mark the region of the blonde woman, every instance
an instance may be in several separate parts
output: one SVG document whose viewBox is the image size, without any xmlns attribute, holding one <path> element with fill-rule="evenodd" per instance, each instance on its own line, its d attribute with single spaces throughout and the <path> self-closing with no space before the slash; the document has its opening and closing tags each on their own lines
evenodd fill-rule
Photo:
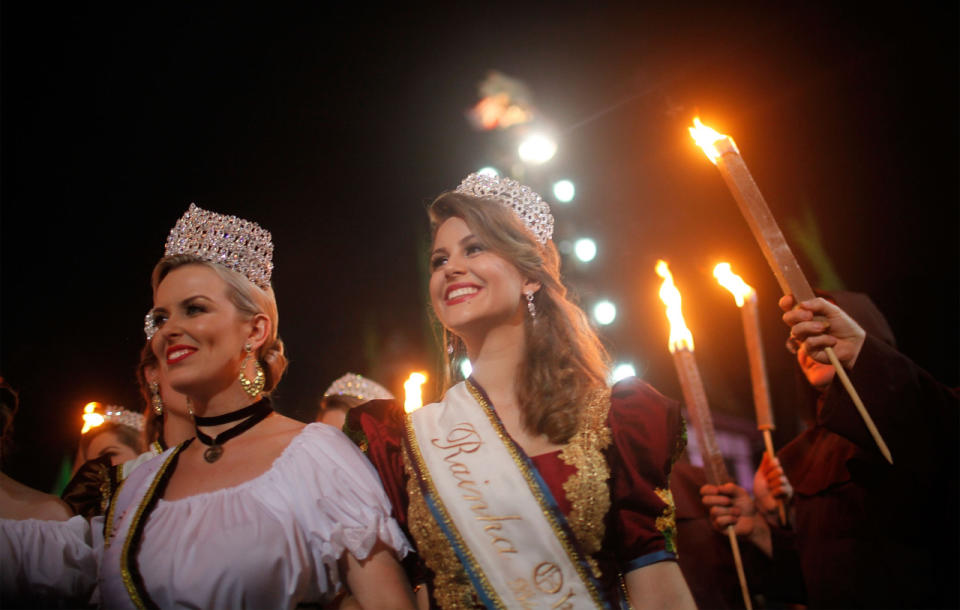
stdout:
<svg viewBox="0 0 960 610">
<path fill-rule="evenodd" d="M 194 436 L 135 469 L 114 496 L 103 526 L 94 523 L 87 548 L 64 534 L 52 542 L 37 522 L 0 522 L 0 543 L 10 550 L 13 561 L 28 565 L 37 552 L 56 556 L 58 543 L 86 562 L 85 547 L 99 563 L 98 599 L 106 607 L 292 608 L 300 604 L 328 604 L 348 588 L 361 605 L 380 608 L 411 608 L 413 599 L 397 559 L 407 553 L 407 542 L 393 518 L 374 469 L 338 430 L 318 424 L 306 425 L 273 412 L 269 396 L 286 368 L 283 345 L 277 333 L 278 312 L 271 282 L 273 244 L 268 233 L 252 222 L 191 207 L 170 233 L 164 257 L 153 271 L 154 307 L 148 315 L 145 328 L 162 376 L 173 390 L 188 398 L 195 425 Z"/>
</svg>

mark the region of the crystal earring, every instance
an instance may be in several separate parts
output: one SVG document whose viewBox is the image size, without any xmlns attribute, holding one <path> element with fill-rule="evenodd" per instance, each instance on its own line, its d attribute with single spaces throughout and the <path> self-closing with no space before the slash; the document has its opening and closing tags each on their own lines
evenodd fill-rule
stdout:
<svg viewBox="0 0 960 610">
<path fill-rule="evenodd" d="M 158 415 L 162 415 L 163 411 L 163 403 L 159 388 L 158 382 L 154 381 L 150 383 L 151 399 L 151 405 L 154 411 Z"/>
<path fill-rule="evenodd" d="M 254 364 L 256 373 L 253 380 L 247 379 L 244 373 L 247 364 L 252 357 L 252 348 L 250 344 L 246 344 L 244 348 L 247 354 L 241 364 L 239 375 L 239 379 L 241 386 L 246 393 L 253 398 L 256 398 L 263 390 L 265 386 L 265 377 L 263 369 L 258 360 L 254 360 Z"/>
<path fill-rule="evenodd" d="M 536 319 L 536 308 L 534 302 L 534 292 L 526 292 L 525 295 L 527 302 L 527 307 L 530 315 L 532 319 Z"/>
</svg>

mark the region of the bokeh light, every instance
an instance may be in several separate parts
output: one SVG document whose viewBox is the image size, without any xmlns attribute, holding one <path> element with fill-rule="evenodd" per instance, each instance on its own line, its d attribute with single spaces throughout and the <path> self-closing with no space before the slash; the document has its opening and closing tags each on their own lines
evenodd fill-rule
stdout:
<svg viewBox="0 0 960 610">
<path fill-rule="evenodd" d="M 477 173 L 483 175 L 493 177 L 498 177 L 500 174 L 498 170 L 494 167 L 490 166 L 485 166 L 478 170 Z"/>
<path fill-rule="evenodd" d="M 557 150 L 557 144 L 551 139 L 542 134 L 534 134 L 523 140 L 519 146 L 518 153 L 520 157 L 524 162 L 536 164 L 541 164 L 550 160 L 555 154 Z"/>
<path fill-rule="evenodd" d="M 565 179 L 557 181 L 553 185 L 553 193 L 556 200 L 562 203 L 569 203 L 575 198 L 575 186 L 572 181 Z"/>
<path fill-rule="evenodd" d="M 636 370 L 633 364 L 627 363 L 618 363 L 613 368 L 610 375 L 610 382 L 613 384 L 627 377 L 636 376 Z"/>
<path fill-rule="evenodd" d="M 602 300 L 594 305 L 593 311 L 593 315 L 596 322 L 601 325 L 610 325 L 616 318 L 617 313 L 616 306 L 608 300 Z"/>
<path fill-rule="evenodd" d="M 593 260 L 597 253 L 597 248 L 596 243 L 593 239 L 587 238 L 579 238 L 574 245 L 574 252 L 577 258 L 578 259 L 583 262 L 589 262 Z"/>
</svg>

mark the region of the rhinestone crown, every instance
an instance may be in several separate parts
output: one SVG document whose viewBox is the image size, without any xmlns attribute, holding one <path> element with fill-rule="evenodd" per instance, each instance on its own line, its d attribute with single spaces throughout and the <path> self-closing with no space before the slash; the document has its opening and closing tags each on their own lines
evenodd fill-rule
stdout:
<svg viewBox="0 0 960 610">
<path fill-rule="evenodd" d="M 324 396 L 339 395 L 351 396 L 363 400 L 386 399 L 394 399 L 395 397 L 386 388 L 374 381 L 357 374 L 351 373 L 347 373 L 334 381 L 329 388 L 325 391 Z"/>
<path fill-rule="evenodd" d="M 107 406 L 104 415 L 105 421 L 129 427 L 142 432 L 144 428 L 144 416 L 140 413 L 130 411 L 120 406 Z"/>
<path fill-rule="evenodd" d="M 184 254 L 196 256 L 205 261 L 216 263 L 242 274 L 254 284 L 263 289 L 269 288 L 273 265 L 272 261 L 273 245 L 270 232 L 263 229 L 256 223 L 233 216 L 223 215 L 203 209 L 192 203 L 170 232 L 165 246 L 165 256 Z"/>
<path fill-rule="evenodd" d="M 140 413 L 128 410 L 121 406 L 113 405 L 106 405 L 96 410 L 104 419 L 104 423 L 110 423 L 118 425 L 122 425 L 142 433 L 145 426 L 145 417 Z M 90 428 L 93 430 L 97 428 Z"/>
<path fill-rule="evenodd" d="M 482 198 L 494 198 L 513 211 L 516 215 L 533 234 L 536 240 L 543 246 L 553 236 L 554 218 L 548 205 L 541 196 L 529 187 L 509 178 L 471 172 L 454 191 Z"/>
</svg>

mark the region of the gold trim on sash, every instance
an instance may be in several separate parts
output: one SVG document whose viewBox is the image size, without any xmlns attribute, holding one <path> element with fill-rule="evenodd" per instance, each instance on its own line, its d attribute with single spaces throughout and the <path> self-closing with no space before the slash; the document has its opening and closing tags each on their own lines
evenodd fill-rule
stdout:
<svg viewBox="0 0 960 610">
<path fill-rule="evenodd" d="M 404 466 L 408 476 L 407 487 L 409 501 L 408 510 L 408 525 L 410 533 L 416 542 L 417 548 L 426 565 L 435 575 L 432 593 L 437 604 L 444 609 L 474 608 L 480 604 L 474 593 L 474 589 L 464 568 L 442 530 L 432 516 L 422 495 L 419 483 L 410 462 L 409 452 L 403 451 Z"/>
<path fill-rule="evenodd" d="M 412 487 L 416 487 L 416 498 L 422 503 L 423 515 L 419 517 L 433 523 L 435 532 L 425 537 L 433 539 L 423 541 L 437 546 L 421 546 L 421 541 L 418 537 L 418 549 L 440 549 L 443 556 L 434 561 L 427 560 L 427 556 L 423 555 L 438 582 L 434 584 L 434 593 L 439 604 L 441 595 L 446 599 L 441 605 L 445 608 L 470 608 L 474 606 L 469 602 L 474 600 L 474 588 L 450 541 L 432 517 L 432 513 L 427 506 L 411 464 L 406 464 L 410 469 L 410 479 L 408 483 L 408 494 Z M 441 502 L 437 502 L 436 506 L 444 525 L 473 566 L 486 593 L 498 609 L 506 608 L 480 568 L 470 548 L 461 537 L 455 525 Z M 410 459 L 414 461 L 421 474 L 422 480 L 434 498 L 440 498 L 419 447 L 411 418 L 407 415 L 405 422 L 408 444 L 411 454 Z M 458 566 L 464 581 L 469 584 L 470 597 L 465 597 L 462 587 L 457 587 L 461 592 L 451 591 L 449 595 L 438 586 L 443 574 L 449 573 L 453 565 Z M 451 584 L 455 584 L 460 578 L 454 577 Z M 412 517 L 410 527 L 413 534 L 414 528 Z M 449 555 L 453 555 L 454 560 L 451 565 Z"/>
<path fill-rule="evenodd" d="M 577 470 L 562 484 L 572 508 L 567 520 L 571 531 L 584 552 L 587 566 L 576 560 L 577 554 L 573 543 L 555 519 L 534 473 L 529 472 L 526 461 L 514 445 L 481 392 L 469 382 L 464 382 L 470 394 L 480 405 L 537 502 L 543 509 L 544 517 L 571 561 L 595 604 L 600 606 L 603 595 L 595 589 L 591 577 L 599 578 L 600 570 L 592 556 L 601 549 L 605 532 L 604 521 L 611 504 L 608 482 L 610 475 L 604 452 L 613 440 L 607 422 L 610 405 L 610 391 L 604 387 L 593 392 L 582 412 L 577 431 L 557 457 Z M 408 521 L 410 532 L 426 565 L 435 575 L 433 593 L 435 602 L 444 610 L 474 608 L 482 605 L 472 582 L 443 529 L 435 520 L 421 489 L 414 463 L 426 479 L 427 489 L 439 499 L 420 449 L 410 415 L 405 420 L 408 445 L 412 450 L 403 453 L 405 471 L 407 475 Z M 477 562 L 463 542 L 440 500 L 438 507 L 448 531 L 458 538 L 474 566 Z M 492 587 L 480 571 L 480 575 L 489 591 Z M 615 606 L 617 600 L 607 600 Z"/>
<path fill-rule="evenodd" d="M 505 430 L 482 393 L 468 381 L 464 382 L 467 388 L 476 401 L 480 404 L 520 472 L 526 481 L 531 492 L 544 510 L 542 511 L 559 542 L 576 570 L 595 605 L 599 607 L 603 607 L 601 595 L 594 585 L 592 574 L 588 574 L 583 565 L 578 559 L 578 553 L 556 519 L 552 511 L 545 508 L 549 505 L 533 474 L 527 467 L 517 448 L 507 434 Z"/>
</svg>

